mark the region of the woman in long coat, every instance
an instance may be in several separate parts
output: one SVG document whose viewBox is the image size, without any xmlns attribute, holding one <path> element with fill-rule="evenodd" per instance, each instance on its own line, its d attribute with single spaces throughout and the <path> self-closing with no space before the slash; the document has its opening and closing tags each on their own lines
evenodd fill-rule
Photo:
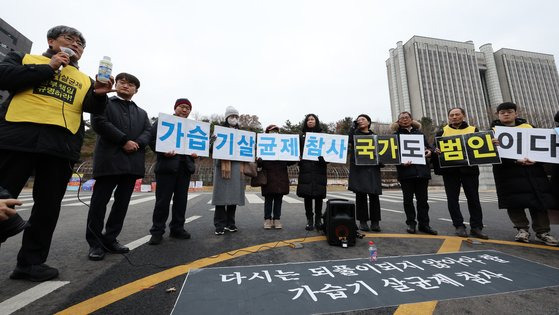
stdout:
<svg viewBox="0 0 559 315">
<path fill-rule="evenodd" d="M 223 235 L 225 231 L 232 232 L 236 232 L 238 229 L 235 224 L 235 214 L 237 206 L 244 206 L 245 202 L 245 178 L 243 173 L 244 163 L 239 161 L 220 160 L 214 159 L 213 191 L 212 200 L 212 205 L 215 205 L 214 219 L 215 235 Z M 223 126 L 231 128 L 239 128 L 239 113 L 233 106 L 227 106 L 225 114 L 225 121 Z"/>
<path fill-rule="evenodd" d="M 381 166 L 377 165 L 356 165 L 355 162 L 353 146 L 353 135 L 373 135 L 374 133 L 370 130 L 371 124 L 371 119 L 367 114 L 362 114 L 357 117 L 355 129 L 350 132 L 349 146 L 350 160 L 350 166 L 348 184 L 348 189 L 356 194 L 356 216 L 359 223 L 359 229 L 363 231 L 368 231 L 370 230 L 378 232 L 381 230 L 379 224 L 381 219 L 380 210 L 380 203 L 379 196 L 382 192 L 380 170 Z M 371 220 L 371 227 L 368 226 L 368 220 Z M 369 203 L 367 203 L 367 196 L 369 199 Z"/>
<path fill-rule="evenodd" d="M 322 225 L 322 203 L 324 198 L 326 198 L 327 174 L 327 164 L 321 155 L 318 161 L 304 160 L 299 161 L 299 173 L 297 191 L 297 196 L 304 198 L 304 203 L 307 220 L 306 230 L 310 231 L 316 226 L 316 230 L 320 230 Z M 307 132 L 321 133 L 322 131 L 318 117 L 314 114 L 307 114 L 303 122 L 302 133 L 300 137 L 301 153 L 303 149 Z M 313 200 L 314 202 L 314 226 L 313 223 Z"/>
<path fill-rule="evenodd" d="M 282 224 L 280 220 L 283 195 L 289 194 L 289 180 L 287 167 L 295 162 L 279 161 L 264 161 L 259 158 L 258 161 L 258 166 L 263 168 L 266 173 L 267 183 L 261 187 L 261 192 L 265 199 L 264 206 L 264 229 L 282 229 Z M 279 127 L 276 125 L 270 125 L 265 129 L 265 133 L 275 133 L 279 132 Z"/>
</svg>

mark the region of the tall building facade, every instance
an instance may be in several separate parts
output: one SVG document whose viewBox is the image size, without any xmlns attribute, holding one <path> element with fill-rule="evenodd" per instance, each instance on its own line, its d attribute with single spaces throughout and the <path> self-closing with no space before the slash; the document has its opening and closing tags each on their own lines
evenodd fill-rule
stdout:
<svg viewBox="0 0 559 315">
<path fill-rule="evenodd" d="M 4 59 L 7 54 L 12 51 L 19 51 L 25 53 L 30 53 L 32 45 L 32 42 L 15 29 L 2 19 L 0 17 L 0 61 Z M 9 97 L 7 91 L 0 90 L 0 104 L 5 98 Z"/>
<path fill-rule="evenodd" d="M 505 49 L 494 52 L 491 44 L 485 44 L 476 51 L 472 41 L 462 42 L 415 36 L 405 43 L 398 42 L 396 48 L 390 49 L 386 63 L 389 85 L 392 117 L 395 121 L 399 112 L 410 111 L 414 118 L 430 117 L 436 127 L 447 123 L 447 110 L 453 107 L 461 107 L 466 110 L 468 122 L 486 130 L 494 118 L 495 107 L 504 101 L 513 101 L 521 107 L 521 115 L 540 127 L 551 127 L 559 96 L 559 82 L 554 59 L 552 55 Z"/>
</svg>

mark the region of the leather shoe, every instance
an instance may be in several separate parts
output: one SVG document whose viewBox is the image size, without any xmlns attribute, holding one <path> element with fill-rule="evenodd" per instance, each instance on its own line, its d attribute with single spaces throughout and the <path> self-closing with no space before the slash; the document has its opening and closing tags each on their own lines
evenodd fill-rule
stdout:
<svg viewBox="0 0 559 315">
<path fill-rule="evenodd" d="M 434 231 L 430 226 L 421 226 L 417 229 L 421 232 L 432 235 L 438 235 L 438 233 L 435 229 Z"/>
<path fill-rule="evenodd" d="M 91 247 L 89 251 L 89 253 L 88 258 L 93 261 L 98 261 L 103 260 L 105 256 L 105 252 L 103 248 L 99 247 Z"/>
<path fill-rule="evenodd" d="M 32 281 L 37 282 L 41 282 L 49 280 L 54 278 L 58 276 L 58 270 L 45 264 L 41 264 L 37 265 L 32 265 L 23 267 L 18 265 L 14 270 L 10 276 L 11 279 L 20 279 Z"/>
<path fill-rule="evenodd" d="M 163 238 L 162 235 L 158 234 L 155 234 L 154 236 L 153 234 L 148 242 L 149 245 L 157 245 L 161 243 Z"/>
<path fill-rule="evenodd" d="M 456 227 L 456 229 L 455 234 L 460 237 L 468 237 L 468 233 L 467 235 L 466 230 L 464 226 L 458 226 L 460 227 Z"/>
<path fill-rule="evenodd" d="M 380 226 L 378 221 L 372 221 L 371 224 L 371 231 L 378 232 L 382 231 L 381 230 Z"/>
<path fill-rule="evenodd" d="M 190 232 L 189 234 L 186 230 L 182 229 L 183 230 L 171 231 L 170 236 L 170 237 L 178 239 L 190 239 L 191 237 Z"/>
<path fill-rule="evenodd" d="M 406 231 L 411 234 L 415 234 L 416 232 L 416 226 L 414 225 L 408 225 L 407 229 Z"/>
<path fill-rule="evenodd" d="M 129 252 L 129 248 L 121 244 L 117 241 L 115 240 L 113 243 L 109 244 L 105 244 L 106 249 L 111 253 L 124 254 Z"/>
<path fill-rule="evenodd" d="M 470 233 L 471 236 L 482 239 L 489 239 L 489 236 L 483 233 L 481 228 L 471 228 Z"/>
<path fill-rule="evenodd" d="M 359 228 L 359 230 L 363 231 L 367 232 L 365 231 L 370 231 L 370 229 L 367 223 L 367 221 L 360 221 Z"/>
</svg>

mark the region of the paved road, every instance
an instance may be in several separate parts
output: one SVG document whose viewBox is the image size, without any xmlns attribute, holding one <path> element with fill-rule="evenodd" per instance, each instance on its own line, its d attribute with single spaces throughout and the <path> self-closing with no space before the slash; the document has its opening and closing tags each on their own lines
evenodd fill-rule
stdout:
<svg viewBox="0 0 559 315">
<path fill-rule="evenodd" d="M 64 200 L 60 219 L 54 237 L 48 263 L 60 269 L 60 279 L 41 284 L 9 280 L 8 276 L 15 264 L 15 257 L 21 241 L 21 235 L 8 240 L 0 249 L 0 314 L 50 314 L 78 305 L 83 309 L 70 309 L 69 313 L 97 310 L 96 314 L 169 314 L 185 278 L 185 270 L 173 267 L 194 262 L 202 266 L 225 266 L 267 264 L 367 257 L 367 238 L 373 238 L 379 246 L 379 256 L 389 256 L 436 253 L 444 242 L 443 238 L 415 238 L 411 235 L 393 236 L 406 231 L 400 190 L 385 191 L 381 198 L 382 216 L 382 234 L 369 233 L 366 240 L 359 240 L 356 246 L 346 249 L 329 246 L 315 231 L 308 233 L 304 230 L 305 220 L 302 200 L 292 193 L 284 198 L 282 219 L 284 230 L 263 230 L 263 197 L 257 192 L 247 192 L 247 204 L 236 211 L 239 232 L 218 236 L 213 235 L 213 208 L 210 204 L 211 193 L 201 192 L 190 193 L 186 226 L 193 236 L 191 240 L 178 240 L 166 238 L 160 246 L 147 245 L 154 200 L 154 193 L 134 193 L 120 241 L 133 249 L 129 255 L 108 255 L 101 263 L 87 260 L 88 246 L 84 238 L 87 207 L 80 202 L 75 193 L 68 193 Z M 559 313 L 558 287 L 483 297 L 468 298 L 437 302 L 433 311 L 437 314 L 476 312 L 481 313 L 508 313 L 529 312 L 533 314 Z M 545 246 L 514 246 L 521 244 L 504 242 L 473 245 L 463 241 L 459 247 L 461 251 L 480 249 L 493 249 L 559 268 L 559 250 Z M 497 210 L 495 192 L 481 192 L 481 198 L 484 214 L 485 230 L 493 240 L 512 241 L 515 232 L 503 210 Z M 446 207 L 446 201 L 443 190 L 430 191 L 431 226 L 442 235 L 454 235 Z M 19 196 L 26 203 L 19 210 L 24 219 L 28 216 L 32 201 L 29 192 Z M 292 249 L 279 241 L 307 237 L 302 249 Z M 394 306 L 375 310 L 376 313 L 406 313 L 405 307 Z M 327 198 L 353 198 L 353 194 L 343 191 L 332 191 Z M 250 246 L 255 253 L 240 252 L 235 256 L 225 253 Z M 133 294 L 126 297 L 121 296 L 124 284 L 128 286 Z M 88 204 L 91 196 L 87 193 L 80 193 L 80 199 Z M 278 247 L 271 249 L 257 245 L 271 242 Z M 559 236 L 559 228 L 552 225 L 552 233 Z M 113 289 L 114 302 L 109 295 L 101 295 Z M 467 218 L 466 202 L 462 202 L 463 212 Z M 143 278 L 155 274 L 149 282 Z M 176 288 L 178 292 L 166 292 L 170 288 Z M 361 311 L 356 314 L 368 313 L 373 311 Z"/>
</svg>

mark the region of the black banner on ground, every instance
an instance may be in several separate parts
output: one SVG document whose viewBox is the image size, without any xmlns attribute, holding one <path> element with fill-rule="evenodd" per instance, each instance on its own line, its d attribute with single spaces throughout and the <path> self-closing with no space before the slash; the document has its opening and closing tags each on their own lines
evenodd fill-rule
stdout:
<svg viewBox="0 0 559 315">
<path fill-rule="evenodd" d="M 334 261 L 294 263 L 271 265 L 228 267 L 191 270 L 184 283 L 172 314 L 303 314 L 341 312 L 385 307 L 409 303 L 488 295 L 554 286 L 559 286 L 559 269 L 554 268 L 505 254 L 497 251 L 479 251 L 379 258 L 375 264 L 366 259 L 354 259 Z"/>
</svg>

